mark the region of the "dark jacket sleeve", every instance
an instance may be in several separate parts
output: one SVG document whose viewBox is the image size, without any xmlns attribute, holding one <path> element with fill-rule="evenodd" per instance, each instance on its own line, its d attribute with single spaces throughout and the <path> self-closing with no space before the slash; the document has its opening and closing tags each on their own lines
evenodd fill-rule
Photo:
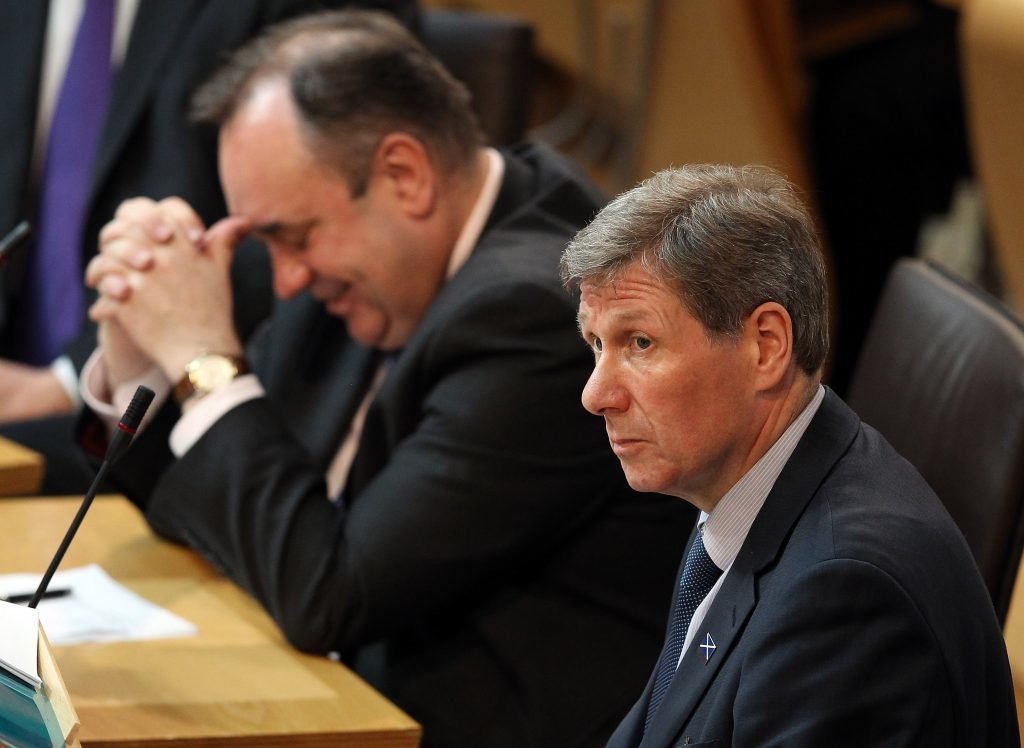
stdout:
<svg viewBox="0 0 1024 748">
<path fill-rule="evenodd" d="M 445 333 L 417 343 L 414 360 L 401 359 L 370 411 L 343 507 L 328 502 L 322 467 L 315 464 L 269 399 L 251 401 L 230 412 L 162 476 L 146 508 L 148 521 L 161 533 L 192 545 L 261 601 L 296 646 L 310 651 L 347 650 L 394 627 L 427 623 L 434 614 L 488 593 L 488 584 L 513 574 L 553 548 L 618 488 L 601 423 L 583 410 L 578 398 L 589 367 L 589 354 L 567 322 L 571 302 L 561 290 L 526 283 L 486 288 L 447 311 L 429 326 Z"/>
</svg>

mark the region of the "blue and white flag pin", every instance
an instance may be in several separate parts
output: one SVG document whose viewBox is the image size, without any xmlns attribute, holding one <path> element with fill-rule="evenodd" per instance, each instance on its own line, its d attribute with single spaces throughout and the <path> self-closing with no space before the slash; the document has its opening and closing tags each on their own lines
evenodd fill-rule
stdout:
<svg viewBox="0 0 1024 748">
<path fill-rule="evenodd" d="M 699 645 L 702 650 L 704 650 L 706 664 L 710 659 L 717 647 L 710 633 L 706 633 L 705 638 L 703 643 Z"/>
</svg>

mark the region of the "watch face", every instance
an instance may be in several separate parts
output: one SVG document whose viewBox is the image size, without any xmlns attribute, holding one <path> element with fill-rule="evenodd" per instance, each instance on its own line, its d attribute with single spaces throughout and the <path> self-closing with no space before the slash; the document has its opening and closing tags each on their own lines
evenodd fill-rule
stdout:
<svg viewBox="0 0 1024 748">
<path fill-rule="evenodd" d="M 189 375 L 191 381 L 196 390 L 208 392 L 226 384 L 234 379 L 237 374 L 237 366 L 232 360 L 226 357 L 217 355 L 207 355 L 195 361 L 190 368 Z"/>
</svg>

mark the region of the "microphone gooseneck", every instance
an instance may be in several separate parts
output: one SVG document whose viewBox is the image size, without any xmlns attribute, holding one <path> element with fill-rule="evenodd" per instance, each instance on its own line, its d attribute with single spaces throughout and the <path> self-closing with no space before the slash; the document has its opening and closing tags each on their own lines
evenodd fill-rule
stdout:
<svg viewBox="0 0 1024 748">
<path fill-rule="evenodd" d="M 28 604 L 29 608 L 35 608 L 45 592 L 53 575 L 57 569 L 93 500 L 98 489 L 109 467 L 125 453 L 154 397 L 154 391 L 144 386 L 139 386 L 118 424 L 110 441 L 104 460 L 92 482 L 75 517 L 32 598 Z"/>
</svg>

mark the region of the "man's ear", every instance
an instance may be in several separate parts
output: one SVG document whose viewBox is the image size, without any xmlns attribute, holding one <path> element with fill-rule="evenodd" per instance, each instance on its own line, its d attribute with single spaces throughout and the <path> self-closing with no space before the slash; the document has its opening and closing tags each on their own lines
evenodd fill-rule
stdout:
<svg viewBox="0 0 1024 748">
<path fill-rule="evenodd" d="M 430 215 L 434 209 L 437 197 L 438 177 L 424 145 L 416 138 L 401 131 L 385 135 L 378 144 L 373 156 L 373 177 L 371 189 L 383 190 L 388 198 L 395 201 L 401 211 L 412 218 L 421 219 Z"/>
<path fill-rule="evenodd" d="M 756 351 L 755 380 L 758 390 L 763 391 L 772 390 L 782 382 L 790 370 L 793 359 L 793 327 L 792 320 L 787 310 L 780 304 L 771 301 L 762 303 L 748 316 L 745 325 L 745 335 L 755 346 L 751 349 Z"/>
</svg>

